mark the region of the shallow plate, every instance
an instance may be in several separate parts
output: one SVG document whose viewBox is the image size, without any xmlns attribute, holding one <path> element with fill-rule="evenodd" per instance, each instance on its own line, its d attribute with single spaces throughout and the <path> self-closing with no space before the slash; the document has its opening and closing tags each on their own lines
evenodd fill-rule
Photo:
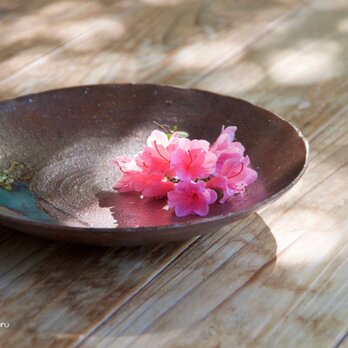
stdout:
<svg viewBox="0 0 348 348">
<path fill-rule="evenodd" d="M 258 209 L 281 195 L 298 181 L 307 166 L 308 146 L 301 133 L 289 123 L 272 113 L 242 100 L 197 90 L 165 86 L 138 84 L 115 84 L 61 89 L 18 98 L 0 103 L 0 222 L 16 229 L 35 235 L 57 240 L 102 245 L 136 245 L 186 239 L 196 235 L 213 231 Z M 191 138 L 204 138 L 212 141 L 218 136 L 222 125 L 234 125 L 238 127 L 237 140 L 244 144 L 253 166 L 259 173 L 258 181 L 248 189 L 243 202 L 233 199 L 223 205 L 215 204 L 211 206 L 209 215 L 205 218 L 193 216 L 178 219 L 172 212 L 165 209 L 165 200 L 140 199 L 136 194 L 119 194 L 110 189 L 119 174 L 111 162 L 117 155 L 136 154 L 144 145 L 147 137 L 154 127 L 153 121 L 174 126 L 189 132 Z"/>
</svg>

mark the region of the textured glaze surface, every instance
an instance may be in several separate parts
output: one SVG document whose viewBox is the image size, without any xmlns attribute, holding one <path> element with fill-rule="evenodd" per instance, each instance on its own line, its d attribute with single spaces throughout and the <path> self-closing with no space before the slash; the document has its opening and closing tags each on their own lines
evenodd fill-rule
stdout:
<svg viewBox="0 0 348 348">
<path fill-rule="evenodd" d="M 31 191 L 25 183 L 21 182 L 15 182 L 12 186 L 10 190 L 6 189 L 0 188 L 0 209 L 7 211 L 8 214 L 16 216 L 20 218 L 25 218 L 29 220 L 45 222 L 49 223 L 53 222 L 49 215 L 45 211 L 41 209 L 37 206 L 37 198 L 33 191 Z"/>
<path fill-rule="evenodd" d="M 152 85 L 120 84 L 79 87 L 46 92 L 0 103 L 0 115 L 2 124 L 1 165 L 5 168 L 7 162 L 24 163 L 25 168 L 30 168 L 30 187 L 38 197 L 37 206 L 52 216 L 54 222 L 50 225 L 42 225 L 41 221 L 30 222 L 7 216 L 6 212 L 1 212 L 1 219 L 12 226 L 39 235 L 78 242 L 136 244 L 188 238 L 201 232 L 201 226 L 204 222 L 207 227 L 221 226 L 254 210 L 292 185 L 305 167 L 307 152 L 306 144 L 298 132 L 288 123 L 270 112 L 241 100 L 202 91 L 164 86 Z M 116 155 L 133 155 L 141 149 L 154 126 L 153 121 L 174 126 L 187 131 L 194 138 L 203 138 L 213 141 L 219 133 L 222 125 L 234 125 L 238 127 L 237 139 L 245 145 L 253 166 L 259 172 L 259 178 L 255 184 L 248 188 L 243 202 L 234 198 L 224 205 L 214 204 L 208 216 L 203 218 L 195 216 L 177 218 L 171 210 L 166 209 L 164 200 L 140 199 L 138 195 L 113 192 L 111 186 L 119 174 L 111 162 Z M 30 228 L 35 225 L 35 232 Z"/>
</svg>

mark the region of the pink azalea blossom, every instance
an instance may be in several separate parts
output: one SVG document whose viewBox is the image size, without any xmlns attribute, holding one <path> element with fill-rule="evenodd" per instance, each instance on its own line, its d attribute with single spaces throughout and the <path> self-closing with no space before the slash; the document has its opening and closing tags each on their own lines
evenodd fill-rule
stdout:
<svg viewBox="0 0 348 348">
<path fill-rule="evenodd" d="M 230 154 L 229 158 L 225 160 L 220 170 L 220 174 L 226 177 L 228 181 L 228 186 L 237 193 L 244 193 L 245 187 L 250 185 L 256 181 L 257 177 L 257 172 L 254 170 L 248 167 L 250 164 L 250 160 L 248 156 L 244 157 L 238 154 Z"/>
<path fill-rule="evenodd" d="M 122 177 L 114 184 L 113 188 L 121 192 L 132 192 L 130 191 L 142 192 L 144 197 L 148 197 L 157 198 L 166 196 L 167 192 L 172 191 L 175 187 L 173 182 L 168 181 L 164 179 L 162 175 L 155 174 L 149 175 L 148 173 L 137 171 L 130 171 L 122 175 Z"/>
<path fill-rule="evenodd" d="M 229 146 L 227 151 L 219 154 L 216 166 L 216 172 L 220 172 L 222 167 L 226 160 L 232 158 L 236 156 L 239 158 L 243 156 L 245 149 L 243 145 L 239 142 L 234 142 L 229 145 Z"/>
<path fill-rule="evenodd" d="M 206 178 L 215 171 L 217 158 L 215 154 L 209 151 L 209 143 L 204 140 L 188 140 L 190 139 L 178 139 L 176 151 L 172 155 L 171 164 L 171 168 L 175 169 L 177 177 L 181 180 L 188 180 L 198 178 Z"/>
<path fill-rule="evenodd" d="M 237 127 L 230 126 L 226 128 L 223 125 L 221 133 L 215 142 L 211 145 L 210 150 L 211 151 L 218 155 L 229 150 L 230 147 L 234 140 L 235 134 Z"/>
<path fill-rule="evenodd" d="M 251 168 L 245 167 L 244 166 L 244 170 L 236 177 L 229 180 L 229 187 L 230 187 L 237 193 L 244 194 L 245 188 L 255 182 L 257 178 L 257 172 Z"/>
<path fill-rule="evenodd" d="M 156 147 L 147 147 L 137 156 L 136 161 L 137 164 L 142 170 L 152 174 L 157 173 L 166 174 L 170 169 L 170 160 L 166 156 L 167 154 L 165 150 L 162 146 Z"/>
<path fill-rule="evenodd" d="M 117 190 L 121 192 L 129 192 L 134 191 L 141 192 L 146 186 L 146 181 L 143 173 L 138 171 L 129 171 L 118 179 L 113 186 L 113 189 Z"/>
<path fill-rule="evenodd" d="M 165 197 L 166 196 L 168 192 L 172 191 L 175 189 L 175 185 L 172 181 L 165 180 L 160 176 L 149 177 L 148 183 L 144 190 L 142 192 L 144 197 L 157 198 Z"/>
<path fill-rule="evenodd" d="M 215 202 L 217 198 L 217 193 L 213 190 L 206 188 L 205 182 L 201 181 L 196 182 L 190 181 L 180 181 L 176 186 L 174 191 L 168 192 L 168 206 L 175 209 L 175 214 L 179 217 L 195 214 L 202 216 L 208 215 L 209 210 L 209 205 Z"/>
<path fill-rule="evenodd" d="M 155 142 L 158 145 L 162 146 L 165 148 L 168 146 L 169 142 L 167 135 L 163 132 L 158 130 L 153 130 L 150 135 L 147 139 L 147 146 L 149 147 L 153 147 Z"/>
<path fill-rule="evenodd" d="M 113 161 L 118 167 L 123 174 L 116 182 L 113 186 L 113 188 L 118 190 L 121 192 L 138 191 L 142 191 L 145 184 L 143 179 L 143 175 L 140 168 L 137 165 L 135 161 L 132 157 L 123 156 L 119 156 Z"/>
<path fill-rule="evenodd" d="M 171 155 L 176 149 L 178 145 L 179 137 L 178 131 L 173 133 L 168 140 L 168 136 L 164 133 L 156 130 L 152 132 L 150 136 L 147 140 L 147 146 L 156 150 L 158 156 L 163 157 L 168 160 L 170 160 Z"/>
<path fill-rule="evenodd" d="M 161 173 L 171 177 L 174 174 L 170 167 L 171 156 L 176 147 L 177 134 L 173 134 L 169 141 L 166 134 L 160 131 L 154 130 L 148 138 L 147 141 L 147 147 L 137 156 L 136 161 L 137 165 L 143 170 L 147 172 L 152 174 L 157 173 Z"/>
<path fill-rule="evenodd" d="M 139 171 L 141 168 L 138 167 L 134 158 L 129 156 L 119 156 L 113 161 L 115 165 L 116 164 L 123 173 L 128 172 L 135 171 Z"/>
<path fill-rule="evenodd" d="M 257 178 L 257 172 L 250 168 L 250 160 L 248 156 L 244 156 L 245 149 L 241 143 L 233 141 L 237 127 L 222 127 L 221 133 L 212 146 L 205 140 L 191 140 L 181 137 L 180 132 L 172 133 L 169 137 L 164 133 L 155 129 L 147 139 L 147 146 L 135 158 L 124 156 L 118 156 L 114 162 L 123 174 L 112 187 L 121 192 L 127 192 L 132 191 L 141 192 L 144 197 L 151 197 L 155 198 L 167 196 L 169 207 L 174 209 L 177 216 L 185 216 L 193 214 L 204 216 L 208 214 L 210 205 L 218 200 L 222 204 L 235 195 L 242 197 L 246 186 L 251 185 Z"/>
<path fill-rule="evenodd" d="M 221 197 L 219 197 L 218 201 L 222 204 L 227 200 L 231 198 L 236 192 L 229 186 L 228 180 L 225 176 L 219 175 L 217 175 L 211 179 L 206 183 L 206 187 L 214 190 L 221 193 Z"/>
<path fill-rule="evenodd" d="M 221 175 L 228 177 L 232 177 L 237 175 L 243 168 L 244 164 L 242 163 L 244 158 L 241 154 L 237 153 L 227 153 L 220 157 L 224 157 L 224 161 L 221 164 L 221 165 L 220 169 L 218 173 Z"/>
</svg>

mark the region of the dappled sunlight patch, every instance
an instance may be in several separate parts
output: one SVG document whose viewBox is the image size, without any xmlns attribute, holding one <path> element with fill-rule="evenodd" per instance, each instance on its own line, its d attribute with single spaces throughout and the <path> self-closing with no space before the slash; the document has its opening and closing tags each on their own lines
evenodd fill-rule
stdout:
<svg viewBox="0 0 348 348">
<path fill-rule="evenodd" d="M 252 62 L 244 61 L 245 62 L 240 62 L 236 65 L 227 66 L 226 69 L 216 71 L 215 73 L 209 75 L 199 82 L 196 87 L 203 88 L 208 85 L 210 90 L 217 92 L 226 93 L 237 94 L 249 91 L 256 87 L 258 83 L 262 81 L 266 74 L 260 65 Z M 226 90 L 226 86 L 228 86 L 228 90 Z"/>
<path fill-rule="evenodd" d="M 81 11 L 81 7 L 87 7 L 91 10 L 101 9 L 101 6 L 95 1 L 73 1 L 66 0 L 64 1 L 50 2 L 42 6 L 35 11 L 37 18 L 42 18 L 46 19 L 47 18 L 51 18 L 56 19 L 57 16 L 61 16 L 65 17 L 68 11 L 75 11 L 77 7 Z"/>
<path fill-rule="evenodd" d="M 337 247 L 342 244 L 342 235 L 338 233 L 334 226 L 330 229 L 323 229 L 319 226 L 315 229 L 301 231 L 304 234 L 277 257 L 276 265 L 286 268 L 299 265 L 307 266 L 314 265 L 321 262 L 326 262 L 327 259 L 331 259 L 333 255 L 337 251 Z"/>
<path fill-rule="evenodd" d="M 172 6 L 177 5 L 186 1 L 182 0 L 141 0 L 141 2 L 148 5 L 159 6 Z"/>
<path fill-rule="evenodd" d="M 115 219 L 110 211 L 110 208 L 106 207 L 100 208 L 97 202 L 93 202 L 90 206 L 88 206 L 81 210 L 78 214 L 78 220 L 82 221 L 92 227 L 97 228 L 115 228 L 119 225 L 116 219 Z M 65 225 L 69 225 L 74 221 L 70 218 L 66 218 L 64 222 L 64 218 L 61 218 L 59 222 Z"/>
<path fill-rule="evenodd" d="M 172 55 L 171 60 L 178 66 L 185 69 L 202 69 L 211 67 L 212 65 L 216 65 L 223 56 L 227 53 L 231 54 L 231 51 L 239 49 L 239 42 L 232 42 L 226 43 L 226 39 L 221 38 L 220 41 L 217 37 L 214 41 L 209 41 L 205 38 L 201 38 L 190 44 L 185 45 L 180 48 Z M 204 51 L 202 51 L 204 47 Z"/>
<path fill-rule="evenodd" d="M 326 81 L 342 75 L 343 65 L 339 56 L 341 52 L 340 45 L 334 41 L 323 41 L 318 44 L 316 40 L 307 40 L 296 45 L 296 47 L 276 51 L 270 54 L 267 60 L 269 76 L 277 83 L 285 85 L 306 85 L 323 81 Z"/>
<path fill-rule="evenodd" d="M 134 81 L 138 76 L 139 67 L 138 60 L 133 55 L 122 52 L 112 52 L 102 52 L 92 57 L 88 55 L 82 55 L 74 56 L 74 60 L 68 55 L 63 55 L 59 54 L 44 57 L 36 61 L 30 70 L 25 71 L 25 76 L 20 85 L 14 77 L 0 82 L 0 94 L 6 95 L 7 91 L 11 88 L 12 93 L 19 95 L 20 94 L 30 93 L 41 90 L 59 87 L 71 86 L 70 77 L 73 75 L 76 81 L 83 81 L 84 84 L 93 84 L 102 81 L 105 83 L 114 82 L 117 78 L 117 82 L 123 82 Z M 1 63 L 0 67 L 10 69 L 16 63 L 24 62 L 28 57 L 28 52 L 24 51 L 11 60 Z M 32 81 L 37 80 L 35 90 L 33 90 Z M 87 64 L 90 71 L 86 72 Z"/>
<path fill-rule="evenodd" d="M 348 31 L 348 18 L 346 18 L 344 19 L 340 21 L 339 21 L 337 26 L 339 31 L 345 33 L 347 33 Z"/>
<path fill-rule="evenodd" d="M 337 197 L 338 188 L 341 187 L 347 174 L 344 169 L 335 172 L 324 191 L 318 189 L 316 184 L 314 184 L 314 190 L 304 194 L 301 202 L 292 203 L 286 211 L 286 217 L 275 220 L 271 218 L 264 218 L 265 222 L 268 223 L 277 242 L 280 252 L 277 259 L 277 264 L 286 267 L 301 265 L 314 265 L 320 262 L 325 262 L 329 259 L 348 241 L 344 226 L 347 226 L 347 218 L 343 218 L 345 211 L 345 195 L 341 196 L 342 198 Z M 308 183 L 318 182 L 325 187 L 321 179 L 306 175 L 307 188 L 303 191 L 309 190 Z M 314 170 L 321 174 L 331 166 L 328 164 Z M 314 157 L 312 163 L 317 161 Z M 295 187 L 294 191 L 299 188 Z"/>
<path fill-rule="evenodd" d="M 9 71 L 15 70 L 17 66 L 24 66 L 30 62 L 37 59 L 42 59 L 42 46 L 32 46 L 32 47 L 21 50 L 11 57 L 5 60 L 0 62 L 0 70 L 5 73 Z M 28 81 L 28 83 L 32 84 L 32 81 Z M 1 72 L 0 75 L 1 77 Z"/>
<path fill-rule="evenodd" d="M 68 1 L 61 1 L 57 2 L 49 3 L 31 12 L 29 12 L 20 17 L 15 17 L 10 25 L 6 24 L 3 29 L 0 21 L 0 29 L 3 35 L 0 45 L 2 46 L 16 43 L 17 44 L 22 42 L 25 40 L 33 40 L 37 41 L 38 39 L 50 41 L 54 42 L 53 37 L 55 35 L 62 29 L 58 25 L 58 31 L 56 24 L 60 23 L 64 25 L 74 22 L 74 19 L 85 11 L 99 11 L 103 8 L 95 1 L 80 1 L 80 3 Z"/>
<path fill-rule="evenodd" d="M 338 0 L 332 1 L 324 0 L 320 0 L 312 3 L 311 6 L 316 9 L 324 11 L 328 11 L 341 10 L 348 9 L 348 4 L 347 0 Z"/>
<path fill-rule="evenodd" d="M 114 18 L 109 18 L 104 16 L 99 18 L 93 17 L 95 18 L 84 19 L 80 21 L 73 21 L 66 23 L 63 29 L 53 34 L 53 37 L 61 40 L 64 42 L 71 41 L 71 37 L 74 36 L 83 35 L 85 40 L 89 40 L 88 45 L 89 51 L 92 45 L 94 50 L 103 45 L 105 45 L 105 40 L 112 40 L 117 39 L 122 37 L 125 32 L 125 28 L 123 24 L 118 20 Z M 76 48 L 77 51 L 86 50 L 86 48 L 82 41 Z M 76 41 L 74 46 L 76 46 Z"/>
</svg>

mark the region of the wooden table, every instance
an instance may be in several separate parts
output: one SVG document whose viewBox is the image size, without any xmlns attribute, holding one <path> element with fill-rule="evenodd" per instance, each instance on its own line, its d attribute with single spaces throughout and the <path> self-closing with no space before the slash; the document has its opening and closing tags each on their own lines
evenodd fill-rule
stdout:
<svg viewBox="0 0 348 348">
<path fill-rule="evenodd" d="M 0 0 L 0 98 L 4 99 L 37 91 L 73 85 L 130 81 L 175 84 L 200 88 L 245 98 L 280 114 L 300 128 L 310 140 L 311 158 L 309 169 L 299 184 L 274 204 L 245 219 L 224 228 L 212 235 L 180 243 L 147 247 L 107 249 L 72 245 L 41 240 L 2 227 L 0 234 L 0 322 L 10 324 L 9 328 L 0 327 L 0 347 L 7 347 L 278 347 L 348 347 L 348 181 L 348 2 L 344 0 L 267 0 L 261 1 L 213 0 L 73 0 Z"/>
</svg>

